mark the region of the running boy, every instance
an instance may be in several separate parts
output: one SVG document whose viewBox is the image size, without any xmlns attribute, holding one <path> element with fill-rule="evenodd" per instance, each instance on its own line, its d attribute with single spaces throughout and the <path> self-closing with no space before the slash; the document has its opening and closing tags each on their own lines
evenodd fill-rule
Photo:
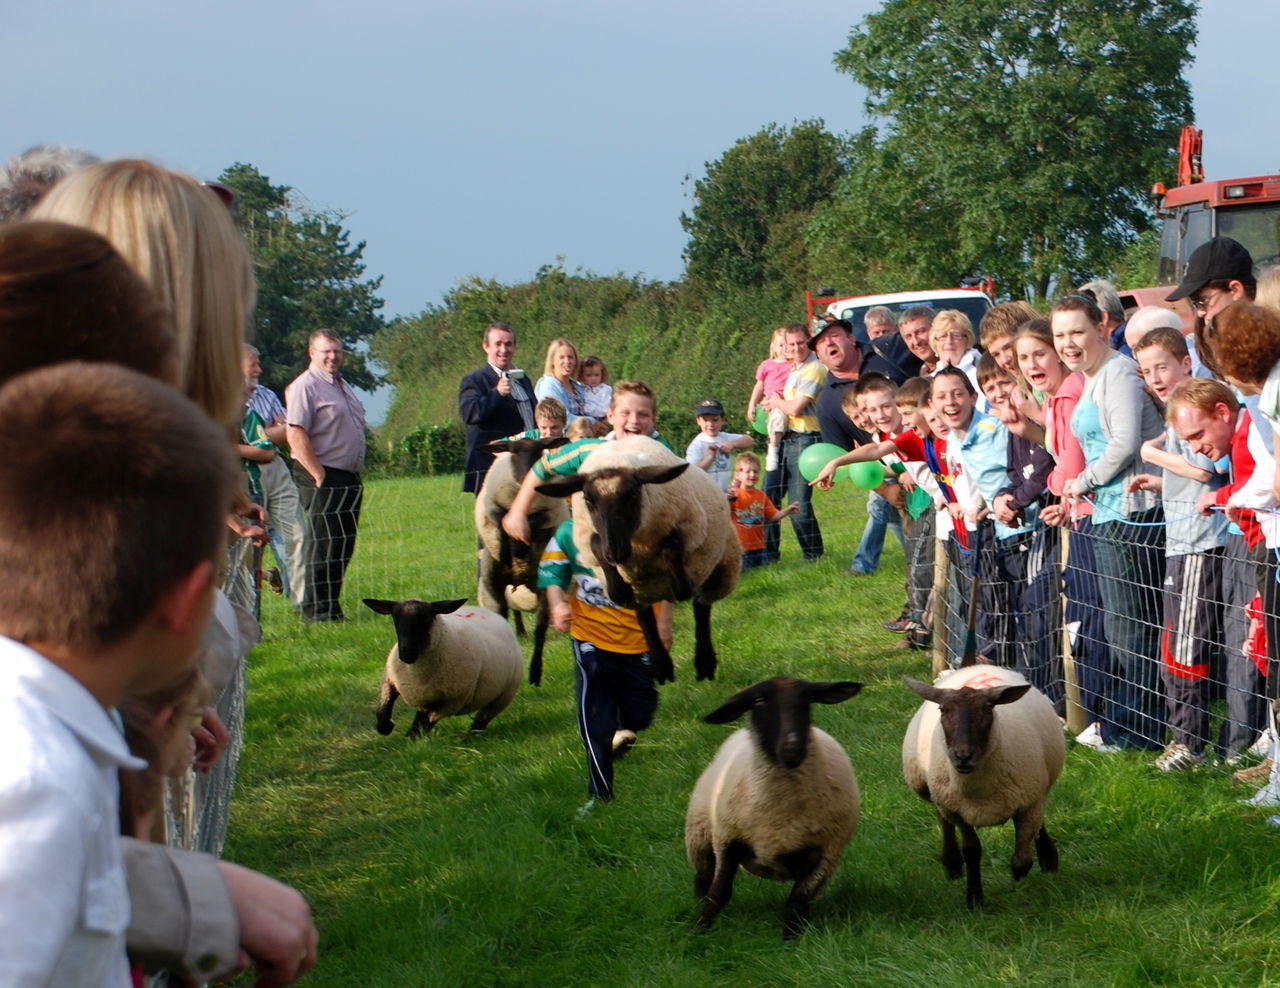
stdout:
<svg viewBox="0 0 1280 988">
<path fill-rule="evenodd" d="M 0 443 L 7 469 L 0 471 L 0 562 L 8 576 L 0 585 L 0 722 L 6 756 L 0 763 L 0 940 L 0 983 L 128 986 L 131 982 L 123 942 L 130 909 L 120 851 L 117 771 L 144 765 L 132 757 L 109 712 L 128 691 L 144 692 L 172 685 L 193 668 L 214 600 L 214 576 L 223 543 L 223 520 L 238 474 L 226 436 L 192 403 L 161 383 L 112 365 L 63 364 L 14 379 L 0 393 Z"/>
</svg>

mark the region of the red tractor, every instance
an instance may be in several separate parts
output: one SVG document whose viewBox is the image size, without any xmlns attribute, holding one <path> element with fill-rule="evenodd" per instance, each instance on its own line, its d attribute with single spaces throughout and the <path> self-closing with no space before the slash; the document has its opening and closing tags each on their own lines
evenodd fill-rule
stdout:
<svg viewBox="0 0 1280 988">
<path fill-rule="evenodd" d="M 1126 310 L 1145 304 L 1157 304 L 1175 308 L 1189 325 L 1194 320 L 1185 300 L 1170 304 L 1163 300 L 1180 280 L 1192 251 L 1215 236 L 1228 236 L 1247 248 L 1257 266 L 1280 262 L 1280 174 L 1205 182 L 1202 164 L 1203 131 L 1189 125 L 1183 128 L 1179 146 L 1178 185 L 1168 191 L 1162 182 L 1153 187 L 1157 215 L 1163 220 L 1158 269 L 1159 287 L 1120 291 Z"/>
</svg>

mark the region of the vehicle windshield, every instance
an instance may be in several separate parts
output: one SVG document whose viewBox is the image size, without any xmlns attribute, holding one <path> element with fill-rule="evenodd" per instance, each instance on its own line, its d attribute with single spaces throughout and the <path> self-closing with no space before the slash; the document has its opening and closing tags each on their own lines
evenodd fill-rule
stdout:
<svg viewBox="0 0 1280 988">
<path fill-rule="evenodd" d="M 903 310 L 924 304 L 938 312 L 945 309 L 956 309 L 968 316 L 976 333 L 980 321 L 990 307 L 990 303 L 986 296 L 975 291 L 954 298 L 936 299 L 926 302 L 914 301 L 883 304 L 894 313 L 895 320 L 900 319 Z M 856 338 L 863 343 L 869 342 L 863 318 L 872 305 L 848 306 L 840 310 L 839 317 L 853 323 Z"/>
<path fill-rule="evenodd" d="M 1280 203 L 1272 202 L 1233 206 L 1221 206 L 1211 211 L 1205 203 L 1192 204 L 1165 221 L 1162 235 L 1158 269 L 1158 282 L 1163 285 L 1177 284 L 1183 276 L 1187 262 L 1194 250 L 1215 235 L 1229 237 L 1242 244 L 1250 253 L 1255 265 L 1261 266 L 1280 262 Z"/>
<path fill-rule="evenodd" d="M 1250 253 L 1256 266 L 1280 262 L 1280 203 L 1270 203 L 1242 208 L 1218 208 L 1217 213 L 1217 235 L 1229 237 L 1242 244 Z"/>
</svg>

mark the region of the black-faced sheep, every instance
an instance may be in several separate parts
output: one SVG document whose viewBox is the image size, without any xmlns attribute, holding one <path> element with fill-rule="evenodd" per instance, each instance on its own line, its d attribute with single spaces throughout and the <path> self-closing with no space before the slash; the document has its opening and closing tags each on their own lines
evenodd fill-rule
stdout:
<svg viewBox="0 0 1280 988">
<path fill-rule="evenodd" d="M 509 705 L 518 689 L 523 672 L 523 656 L 515 634 L 505 618 L 487 609 L 469 608 L 459 612 L 466 599 L 434 602 L 367 599 L 363 602 L 375 612 L 393 616 L 397 639 L 387 656 L 375 726 L 380 734 L 390 734 L 395 727 L 390 714 L 398 697 L 418 709 L 408 734 L 411 738 L 430 731 L 442 717 L 475 712 L 470 729 L 480 730 Z"/>
<path fill-rule="evenodd" d="M 509 603 L 519 608 L 524 600 L 532 601 L 535 616 L 534 645 L 529 667 L 529 683 L 540 685 L 543 653 L 548 623 L 548 613 L 545 596 L 537 587 L 538 564 L 544 548 L 557 527 L 568 517 L 568 508 L 563 498 L 538 497 L 531 506 L 528 515 L 532 538 L 529 544 L 510 538 L 503 530 L 501 523 L 529 470 L 545 451 L 564 445 L 568 440 L 561 437 L 554 439 L 525 438 L 492 442 L 483 447 L 491 453 L 509 453 L 495 459 L 476 498 L 474 517 L 481 545 L 477 599 L 479 605 L 507 617 Z M 518 611 L 515 616 L 518 630 L 523 634 L 523 624 Z"/>
<path fill-rule="evenodd" d="M 967 870 L 966 902 L 971 909 L 984 903 L 980 865 L 982 850 L 976 828 L 1000 825 L 1012 818 L 1015 825 L 1015 847 L 1011 862 L 1013 878 L 1018 881 L 1032 869 L 1031 840 L 1042 871 L 1056 871 L 1059 862 L 1056 846 L 1043 823 L 1048 794 L 1063 767 L 1066 752 L 1062 724 L 1049 700 L 1015 671 L 991 666 L 973 666 L 946 673 L 934 686 L 907 679 L 908 686 L 926 700 L 911 719 L 903 743 L 903 772 L 910 789 L 936 806 L 943 839 L 942 862 L 948 878 L 957 878 Z M 956 827 L 961 833 L 963 851 L 956 843 Z"/>
<path fill-rule="evenodd" d="M 711 604 L 727 596 L 737 584 L 741 567 L 741 550 L 725 494 L 704 471 L 692 468 L 659 443 L 646 437 L 633 437 L 600 444 L 586 458 L 578 474 L 538 485 L 538 492 L 550 496 L 574 495 L 574 539 L 583 557 L 597 568 L 611 600 L 624 607 L 635 607 L 649 645 L 655 676 L 660 683 L 675 678 L 670 654 L 660 640 L 651 606 L 658 602 L 692 600 L 695 619 L 695 668 L 698 680 L 714 678 L 717 661 L 710 629 Z"/>
<path fill-rule="evenodd" d="M 760 877 L 794 883 L 783 912 L 785 938 L 799 934 L 812 902 L 833 873 L 860 819 L 860 796 L 854 771 L 845 750 L 828 734 L 810 725 L 810 703 L 839 703 L 857 694 L 862 684 L 851 682 L 815 683 L 780 677 L 744 689 L 703 719 L 709 723 L 729 723 L 750 710 L 749 727 L 730 735 L 695 785 L 687 812 L 685 838 L 687 856 L 695 871 L 694 894 L 704 901 L 698 923 L 707 927 L 729 900 L 738 867 Z"/>
</svg>

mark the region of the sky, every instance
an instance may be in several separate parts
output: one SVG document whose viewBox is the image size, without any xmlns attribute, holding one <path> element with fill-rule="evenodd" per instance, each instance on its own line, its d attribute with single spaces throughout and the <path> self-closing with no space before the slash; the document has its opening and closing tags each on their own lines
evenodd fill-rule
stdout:
<svg viewBox="0 0 1280 988">
<path fill-rule="evenodd" d="M 381 274 L 385 316 L 416 314 L 470 275 L 520 283 L 560 257 L 566 269 L 673 279 L 680 277 L 685 236 L 678 222 L 694 180 L 735 141 L 765 126 L 821 117 L 832 132 L 850 132 L 864 125 L 862 90 L 830 61 L 860 20 L 881 5 L 870 0 L 734 0 L 613 0 L 477 0 L 471 3 L 316 2 L 223 0 L 218 6 L 154 0 L 56 0 L 43 4 L 11 4 L 0 18 L 0 90 L 6 93 L 0 160 L 40 142 L 80 145 L 104 157 L 143 156 L 208 179 L 236 160 L 254 164 L 276 184 L 292 185 L 313 208 L 338 210 L 365 252 L 369 276 Z M 1196 62 L 1189 71 L 1209 178 L 1280 172 L 1280 133 L 1268 108 L 1276 89 L 1273 40 L 1280 21 L 1276 0 L 1203 0 Z"/>
</svg>

